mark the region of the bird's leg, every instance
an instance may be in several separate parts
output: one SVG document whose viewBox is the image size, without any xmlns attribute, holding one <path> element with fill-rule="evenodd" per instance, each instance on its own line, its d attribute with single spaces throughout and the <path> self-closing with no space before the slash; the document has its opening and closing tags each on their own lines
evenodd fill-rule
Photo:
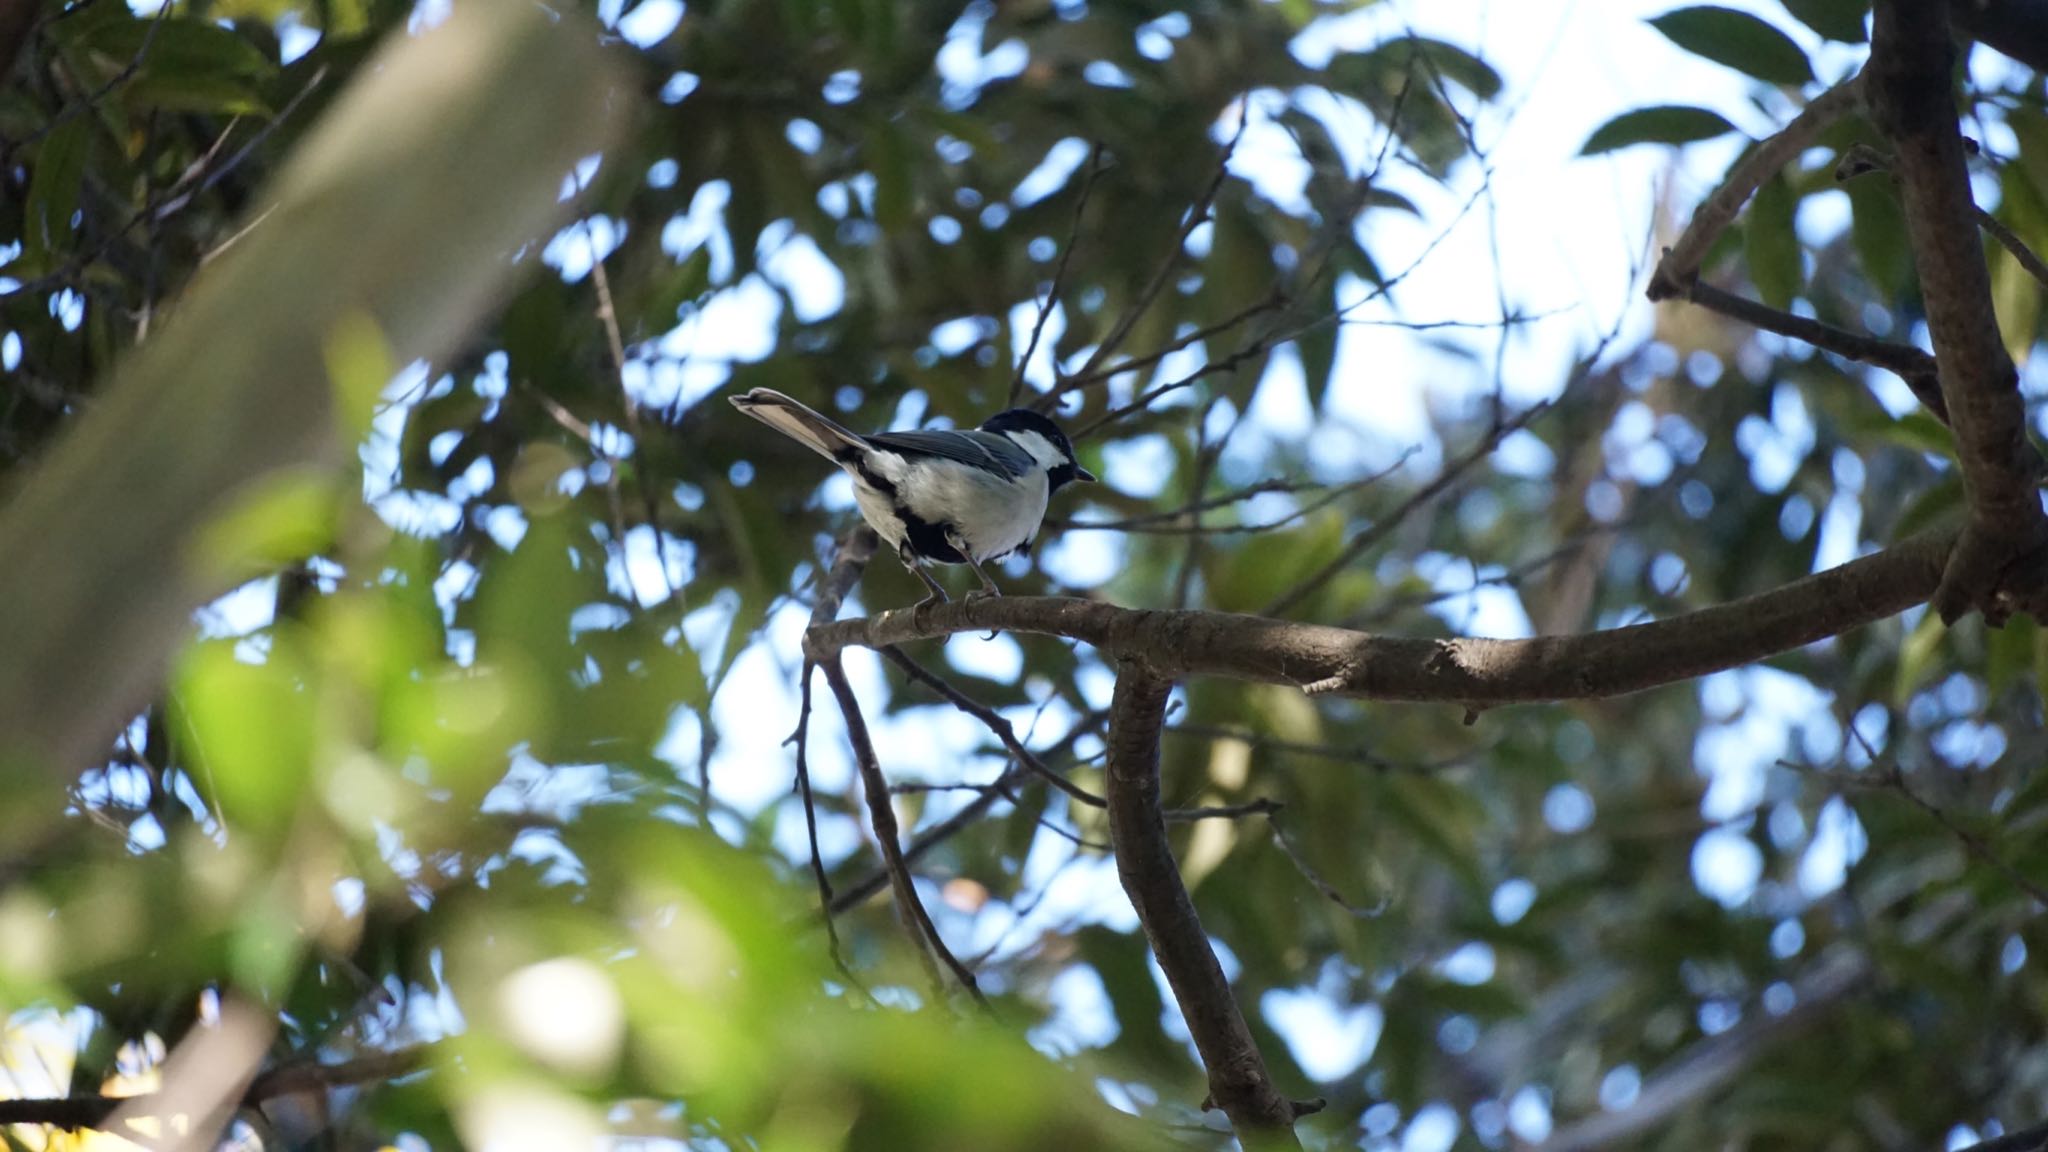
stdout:
<svg viewBox="0 0 2048 1152">
<path fill-rule="evenodd" d="M 956 535 L 949 533 L 947 538 L 949 543 L 971 569 L 981 584 L 981 588 L 966 595 L 969 600 L 987 596 L 998 597 L 1002 595 L 999 587 L 995 584 L 969 550 L 965 542 Z"/>
<path fill-rule="evenodd" d="M 910 549 L 907 543 L 899 551 L 899 559 L 909 571 L 918 577 L 929 590 L 930 594 L 913 607 L 913 612 L 933 604 L 947 602 L 949 598 L 943 586 L 930 574 L 921 561 Z"/>
</svg>

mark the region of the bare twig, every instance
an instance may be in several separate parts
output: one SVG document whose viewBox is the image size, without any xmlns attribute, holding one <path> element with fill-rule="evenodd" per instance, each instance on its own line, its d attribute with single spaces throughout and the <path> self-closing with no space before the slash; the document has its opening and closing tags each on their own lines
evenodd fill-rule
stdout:
<svg viewBox="0 0 2048 1152">
<path fill-rule="evenodd" d="M 283 1064 L 255 1077 L 241 1097 L 241 1106 L 250 1107 L 281 1096 L 397 1079 L 422 1069 L 432 1048 L 422 1045 L 366 1055 L 347 1061 L 328 1065 L 309 1061 Z M 158 1116 L 152 1109 L 162 1103 L 162 1093 L 117 1098 L 97 1095 L 0 1100 L 0 1126 L 15 1124 L 41 1124 L 69 1130 L 104 1128 L 117 1109 L 125 1109 L 133 1116 Z"/>
<path fill-rule="evenodd" d="M 958 709 L 980 721 L 997 738 L 1016 761 L 1074 800 L 1090 807 L 1103 808 L 1107 802 L 1051 769 L 1018 738 L 1013 724 L 999 713 L 969 696 L 893 646 L 881 650 L 881 654 L 891 661 L 909 678 L 931 689 Z"/>
<path fill-rule="evenodd" d="M 1092 146 L 1087 164 L 1087 175 L 1078 194 L 1067 239 L 1052 275 L 1046 295 L 1040 306 L 1025 350 L 1017 364 L 1008 395 L 1008 405 L 1015 406 L 1023 390 L 1030 361 L 1035 354 L 1051 312 L 1057 305 L 1066 270 L 1078 241 L 1085 211 L 1103 168 L 1101 162 L 1103 147 L 1099 142 Z"/>
<path fill-rule="evenodd" d="M 1743 1021 L 1725 1032 L 1700 1040 L 1668 1062 L 1644 1082 L 1633 1103 L 1617 1111 L 1601 1111 L 1559 1128 L 1538 1147 L 1540 1152 L 1591 1152 L 1595 1149 L 1638 1146 L 1651 1130 L 1668 1118 L 1719 1093 L 1773 1047 L 1810 1029 L 1868 986 L 1871 974 L 1869 961 L 1857 953 L 1830 952 L 1815 969 L 1794 982 L 1795 1006 L 1781 1015 L 1758 1011 L 1746 1014 Z"/>
<path fill-rule="evenodd" d="M 1137 324 L 1149 310 L 1179 265 L 1187 243 L 1193 232 L 1209 220 L 1210 210 L 1228 174 L 1229 163 L 1248 125 L 1249 103 L 1241 103 L 1238 125 L 1219 156 L 1213 176 L 1189 210 L 1174 243 L 1161 262 L 1150 281 L 1119 317 L 1108 334 L 1096 347 L 1077 374 L 1083 377 L 1091 374 L 1119 350 Z M 1057 389 L 1047 397 L 1058 395 Z"/>
<path fill-rule="evenodd" d="M 812 675 L 815 665 L 806 660 L 801 675 L 801 700 L 798 724 L 789 740 L 795 744 L 796 766 L 796 786 L 800 795 L 805 818 L 811 865 L 819 894 L 819 903 L 827 936 L 829 954 L 836 968 L 851 981 L 853 976 L 844 959 L 835 920 L 832 914 L 833 892 L 819 847 L 816 811 L 807 762 L 808 730 L 812 706 Z"/>
<path fill-rule="evenodd" d="M 1457 482 L 1466 472 L 1489 456 L 1508 435 L 1523 428 L 1550 409 L 1552 404 L 1544 402 L 1529 407 L 1503 422 L 1496 424 L 1480 442 L 1460 457 L 1445 466 L 1438 476 L 1418 490 L 1385 516 L 1354 536 L 1334 558 L 1265 607 L 1264 615 L 1280 615 L 1297 606 L 1399 527 L 1409 515 Z"/>
<path fill-rule="evenodd" d="M 1805 342 L 1823 351 L 1851 360 L 1885 369 L 1900 377 L 1929 412 L 1946 425 L 1950 418 L 1939 386 L 1938 367 L 1934 357 L 1914 346 L 1877 339 L 1777 309 L 1737 295 L 1697 279 L 1676 294 L 1683 299 L 1748 325 Z"/>
<path fill-rule="evenodd" d="M 934 953 L 982 1008 L 989 1007 L 976 978 L 948 948 L 915 890 L 915 884 L 900 844 L 900 835 L 889 791 L 858 702 L 836 655 L 818 661 L 840 707 L 866 795 L 872 827 L 897 897 L 900 911 L 917 951 L 937 985 L 937 972 L 930 967 Z"/>
</svg>

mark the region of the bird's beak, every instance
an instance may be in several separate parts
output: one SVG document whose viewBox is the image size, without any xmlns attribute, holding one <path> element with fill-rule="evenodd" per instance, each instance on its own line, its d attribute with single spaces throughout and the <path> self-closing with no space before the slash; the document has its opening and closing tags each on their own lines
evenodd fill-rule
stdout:
<svg viewBox="0 0 2048 1152">
<path fill-rule="evenodd" d="M 1089 483 L 1094 483 L 1098 480 L 1094 475 L 1083 467 L 1077 463 L 1074 465 L 1075 479 L 1080 482 Z"/>
</svg>

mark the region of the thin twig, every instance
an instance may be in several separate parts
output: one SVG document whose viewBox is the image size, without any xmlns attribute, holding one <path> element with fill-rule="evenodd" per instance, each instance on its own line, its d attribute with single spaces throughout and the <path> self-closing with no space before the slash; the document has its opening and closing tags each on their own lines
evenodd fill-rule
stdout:
<svg viewBox="0 0 2048 1152">
<path fill-rule="evenodd" d="M 909 678 L 931 689 L 960 710 L 980 721 L 1019 763 L 1074 800 L 1090 807 L 1104 808 L 1107 801 L 1075 784 L 1050 768 L 1020 741 L 1011 722 L 993 709 L 972 698 L 893 646 L 881 650 L 881 654 L 892 662 Z"/>
<path fill-rule="evenodd" d="M 1298 605 L 1400 526 L 1409 515 L 1453 485 L 1469 470 L 1488 457 L 1508 435 L 1525 427 L 1552 408 L 1553 402 L 1546 401 L 1530 406 L 1506 421 L 1497 423 L 1479 443 L 1444 468 L 1439 475 L 1419 489 L 1389 513 L 1352 538 L 1337 555 L 1311 575 L 1264 607 L 1262 615 L 1277 616 Z"/>
<path fill-rule="evenodd" d="M 1193 232 L 1209 220 L 1210 210 L 1228 174 L 1229 165 L 1248 125 L 1249 102 L 1241 102 L 1238 124 L 1219 157 L 1214 174 L 1190 209 L 1172 246 L 1144 289 L 1123 312 L 1108 334 L 1084 363 L 1078 375 L 1089 375 L 1116 353 L 1154 302 L 1179 265 L 1187 243 Z"/>
<path fill-rule="evenodd" d="M 1905 382 L 1924 408 L 1945 424 L 1950 420 L 1941 391 L 1935 357 L 1916 347 L 1861 335 L 1820 321 L 1792 314 L 1737 295 L 1697 279 L 1677 294 L 1679 298 L 1752 326 L 1807 343 L 1822 351 L 1892 372 Z"/>
<path fill-rule="evenodd" d="M 937 990 L 940 986 L 936 970 L 931 967 L 934 953 L 980 1006 L 989 1007 L 972 971 L 966 968 L 946 945 L 918 895 L 900 843 L 900 834 L 885 776 L 882 771 L 860 706 L 836 654 L 819 662 L 838 703 L 862 780 L 873 830 L 898 901 L 900 914 L 912 936 L 913 943 Z"/>
<path fill-rule="evenodd" d="M 1023 390 L 1030 361 L 1034 356 L 1050 314 L 1057 304 L 1068 264 L 1077 245 L 1085 211 L 1102 170 L 1103 145 L 1098 142 L 1092 146 L 1088 162 L 1088 172 L 1077 197 L 1067 241 L 1055 266 L 1047 292 L 1041 304 L 1025 350 L 1016 367 L 1008 394 L 1008 404 L 1014 407 Z"/>
<path fill-rule="evenodd" d="M 367 1055 L 339 1063 L 323 1064 L 310 1060 L 280 1065 L 254 1078 L 240 1099 L 243 1106 L 251 1106 L 276 1097 L 395 1079 L 423 1069 L 433 1048 L 421 1045 Z M 151 1116 L 163 1093 L 124 1097 L 96 1095 L 0 1100 L 0 1125 L 41 1124 L 70 1130 L 102 1128 L 117 1109 L 126 1109 L 131 1116 Z"/>
<path fill-rule="evenodd" d="M 844 958 L 835 920 L 832 914 L 833 892 L 820 850 L 816 810 L 807 761 L 808 730 L 812 706 L 812 675 L 815 665 L 806 659 L 801 675 L 800 712 L 797 726 L 789 740 L 795 744 L 796 766 L 796 785 L 800 794 L 805 817 L 811 865 L 819 894 L 819 903 L 827 936 L 829 954 L 836 968 L 850 981 L 858 985 Z"/>
</svg>

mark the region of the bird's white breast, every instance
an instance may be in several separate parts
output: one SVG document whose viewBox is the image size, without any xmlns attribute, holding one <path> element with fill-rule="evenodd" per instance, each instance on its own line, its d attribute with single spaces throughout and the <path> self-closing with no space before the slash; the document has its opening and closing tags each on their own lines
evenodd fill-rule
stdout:
<svg viewBox="0 0 2048 1152">
<path fill-rule="evenodd" d="M 866 457 L 869 469 L 896 488 L 896 500 L 926 522 L 952 525 L 964 543 L 966 553 L 977 562 L 1011 553 L 1032 538 L 1042 521 L 1049 495 L 1047 476 L 1037 469 L 1016 480 L 975 468 L 909 461 L 893 452 L 874 450 Z M 865 519 L 894 548 L 901 548 L 907 529 L 889 496 L 863 482 L 855 475 L 855 498 Z"/>
</svg>

